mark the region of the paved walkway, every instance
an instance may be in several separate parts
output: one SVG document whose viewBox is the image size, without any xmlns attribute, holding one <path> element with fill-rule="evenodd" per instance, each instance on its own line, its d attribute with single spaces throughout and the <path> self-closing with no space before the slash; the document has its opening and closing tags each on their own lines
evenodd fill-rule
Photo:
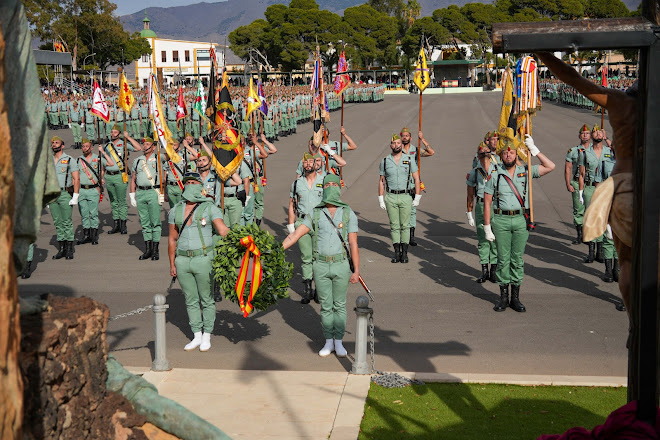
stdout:
<svg viewBox="0 0 660 440">
<path fill-rule="evenodd" d="M 233 439 L 246 439 L 289 440 L 308 439 L 355 440 L 358 436 L 366 399 L 370 384 L 370 376 L 353 375 L 345 372 L 187 369 L 179 368 L 166 372 L 155 372 L 142 368 L 126 367 L 129 371 L 141 375 L 157 387 L 160 394 L 179 403 L 222 430 Z M 624 386 L 628 383 L 625 377 L 481 374 L 453 373 L 399 373 L 405 376 L 427 382 L 506 383 L 524 385 Z"/>
</svg>

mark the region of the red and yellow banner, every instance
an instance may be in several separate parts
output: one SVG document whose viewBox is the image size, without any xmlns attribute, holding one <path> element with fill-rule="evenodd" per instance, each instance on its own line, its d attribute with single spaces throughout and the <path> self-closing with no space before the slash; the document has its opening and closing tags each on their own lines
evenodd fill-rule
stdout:
<svg viewBox="0 0 660 440">
<path fill-rule="evenodd" d="M 248 235 L 240 240 L 241 245 L 247 248 L 242 260 L 235 289 L 239 299 L 239 304 L 244 317 L 248 317 L 253 309 L 251 302 L 261 283 L 262 269 L 260 259 L 261 252 L 257 247 L 252 236 Z M 244 291 L 247 280 L 250 261 L 252 256 L 254 256 L 254 260 L 251 280 L 250 293 L 246 302 L 244 299 Z"/>
</svg>

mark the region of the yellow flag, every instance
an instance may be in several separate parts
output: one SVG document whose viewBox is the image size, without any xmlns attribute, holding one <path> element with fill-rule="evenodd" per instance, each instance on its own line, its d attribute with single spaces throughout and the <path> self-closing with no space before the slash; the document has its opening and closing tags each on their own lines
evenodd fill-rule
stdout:
<svg viewBox="0 0 660 440">
<path fill-rule="evenodd" d="M 508 126 L 509 121 L 512 109 L 513 97 L 513 88 L 512 77 L 511 73 L 509 69 L 506 69 L 502 79 L 502 88 L 503 94 L 501 112 L 498 128 L 498 131 Z"/>
<path fill-rule="evenodd" d="M 121 107 L 126 113 L 130 113 L 131 110 L 135 102 L 135 99 L 129 86 L 125 76 L 122 71 L 120 78 L 120 82 L 119 87 L 120 88 L 118 100 Z"/>
<path fill-rule="evenodd" d="M 423 92 L 430 82 L 430 77 L 425 54 L 423 47 L 420 50 L 414 75 L 413 81 L 422 92 Z"/>
<path fill-rule="evenodd" d="M 174 163 L 179 163 L 181 160 L 180 156 L 176 153 L 173 147 L 173 142 L 172 135 L 166 123 L 162 106 L 159 96 L 156 80 L 153 74 L 151 76 L 149 91 L 149 109 L 150 117 L 152 120 L 155 138 L 164 146 L 169 157 Z"/>
<path fill-rule="evenodd" d="M 261 100 L 258 95 L 253 85 L 253 81 L 250 77 L 249 90 L 247 110 L 247 115 L 251 114 L 253 111 L 258 110 L 261 106 Z"/>
</svg>

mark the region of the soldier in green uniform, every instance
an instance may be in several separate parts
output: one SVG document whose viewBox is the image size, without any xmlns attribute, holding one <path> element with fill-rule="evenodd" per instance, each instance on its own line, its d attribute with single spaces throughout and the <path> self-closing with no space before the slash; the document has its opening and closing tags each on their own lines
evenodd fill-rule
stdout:
<svg viewBox="0 0 660 440">
<path fill-rule="evenodd" d="M 380 161 L 379 172 L 378 199 L 380 208 L 387 211 L 391 229 L 391 236 L 395 253 L 391 263 L 409 263 L 407 254 L 410 236 L 410 217 L 412 206 L 418 206 L 421 198 L 419 174 L 416 162 L 412 156 L 407 155 L 402 153 L 402 143 L 399 135 L 394 134 L 391 139 L 390 145 L 392 153 Z M 414 185 L 411 189 L 410 174 L 414 180 Z"/>
<path fill-rule="evenodd" d="M 540 158 L 540 165 L 533 165 L 530 171 L 526 165 L 517 165 L 518 147 L 512 128 L 507 128 L 505 133 L 500 133 L 499 147 L 502 165 L 494 171 L 484 190 L 484 230 L 487 241 L 496 242 L 498 259 L 497 280 L 500 287 L 500 299 L 493 309 L 499 313 L 509 307 L 518 312 L 523 312 L 527 310 L 519 299 L 520 288 L 524 275 L 524 264 L 523 257 L 529 233 L 524 211 L 530 206 L 527 196 L 530 178 L 538 178 L 547 174 L 555 168 L 555 164 L 539 151 L 530 135 L 526 135 L 525 144 L 530 155 Z M 509 303 L 509 285 L 511 285 L 511 300 Z"/>
<path fill-rule="evenodd" d="M 59 250 L 57 254 L 53 256 L 53 259 L 60 259 L 64 257 L 67 259 L 73 259 L 73 245 L 74 235 L 72 219 L 72 207 L 78 203 L 80 182 L 77 162 L 70 156 L 63 152 L 64 143 L 61 138 L 54 136 L 51 140 L 51 146 L 54 158 L 56 174 L 61 191 L 59 197 L 48 205 L 52 216 L 56 232 Z"/>
<path fill-rule="evenodd" d="M 142 136 L 145 137 L 149 137 L 153 135 L 153 130 L 150 118 L 149 117 L 149 107 L 146 98 L 142 98 L 141 102 L 139 106 L 140 121 Z"/>
<path fill-rule="evenodd" d="M 104 136 L 104 142 L 112 141 L 112 132 L 115 127 L 120 127 L 115 123 L 115 119 L 117 115 L 117 109 L 112 103 L 108 103 L 109 119 L 107 123 L 102 122 L 104 121 L 99 121 L 99 130 L 101 135 Z M 117 131 L 121 132 L 121 129 L 117 128 Z M 122 113 L 123 116 L 123 110 Z"/>
<path fill-rule="evenodd" d="M 255 194 L 263 190 L 257 169 L 253 160 L 253 145 L 256 147 L 255 152 L 257 159 L 263 159 L 268 157 L 268 153 L 262 144 L 258 142 L 256 136 L 252 133 L 248 133 L 246 137 L 247 141 L 244 153 L 244 158 L 243 162 L 249 172 L 249 176 L 240 176 L 249 180 L 249 184 L 245 186 L 246 194 L 246 200 L 242 216 L 242 221 L 243 225 L 249 225 L 255 220 L 255 207 L 254 200 Z"/>
<path fill-rule="evenodd" d="M 199 347 L 199 351 L 208 351 L 211 347 L 210 336 L 214 326 L 216 312 L 214 300 L 211 293 L 212 279 L 213 240 L 212 233 L 213 228 L 221 236 L 225 236 L 229 231 L 223 220 L 222 212 L 202 191 L 202 180 L 198 173 L 187 173 L 184 177 L 185 186 L 181 200 L 169 211 L 168 218 L 169 229 L 168 246 L 168 253 L 170 265 L 170 275 L 178 279 L 184 294 L 190 326 L 194 336 L 191 342 L 185 346 L 184 350 L 189 351 Z"/>
<path fill-rule="evenodd" d="M 176 138 L 178 135 L 178 131 L 176 121 L 176 103 L 172 97 L 169 99 L 169 103 L 166 108 L 167 120 L 167 125 L 173 137 Z"/>
<path fill-rule="evenodd" d="M 339 168 L 344 167 L 347 163 L 343 157 L 338 154 L 339 144 L 337 141 L 331 141 L 327 144 L 322 144 L 318 147 L 313 144 L 313 135 L 308 142 L 308 152 L 314 156 L 319 155 L 323 161 L 324 170 L 327 174 L 328 169 L 338 175 L 339 173 Z M 342 144 L 343 151 L 352 150 L 358 148 L 357 147 L 351 138 L 350 141 Z M 300 177 L 304 174 L 303 169 L 302 161 L 301 159 L 296 170 L 296 178 Z M 327 156 L 327 165 L 324 161 Z M 329 130 L 326 131 L 329 136 Z"/>
<path fill-rule="evenodd" d="M 264 199 L 266 186 L 264 185 L 266 177 L 265 176 L 265 160 L 260 153 L 257 158 L 256 170 L 257 174 L 257 183 L 259 186 L 259 191 L 254 194 L 254 211 L 255 223 L 260 226 L 263 218 L 264 210 Z M 269 141 L 263 132 L 260 137 L 262 142 L 259 149 L 263 148 L 268 156 L 272 155 L 277 153 L 277 148 Z M 256 145 L 259 145 L 258 141 Z"/>
<path fill-rule="evenodd" d="M 48 105 L 48 116 L 49 124 L 51 129 L 59 129 L 59 106 L 55 98 L 51 96 L 48 100 L 49 104 Z"/>
<path fill-rule="evenodd" d="M 595 125 L 591 131 L 592 143 L 589 147 L 585 149 L 582 162 L 580 165 L 579 184 L 579 193 L 580 201 L 583 202 L 585 211 L 588 207 L 596 187 L 602 180 L 601 163 L 604 154 L 612 155 L 611 149 L 606 145 L 604 145 L 604 134 L 598 125 Z M 602 236 L 588 243 L 588 255 L 584 261 L 586 263 L 591 263 L 595 260 L 602 263 L 604 262 Z"/>
<path fill-rule="evenodd" d="M 498 168 L 497 164 L 491 160 L 491 152 L 489 147 L 482 141 L 478 148 L 479 165 L 471 170 L 466 177 L 467 189 L 467 210 L 466 214 L 469 226 L 475 227 L 475 217 L 476 221 L 478 244 L 478 253 L 482 271 L 481 277 L 476 280 L 479 283 L 483 283 L 489 280 L 494 283 L 497 282 L 496 276 L 497 264 L 497 249 L 495 243 L 486 240 L 484 229 L 484 190 L 487 183 Z"/>
<path fill-rule="evenodd" d="M 129 128 L 129 132 L 133 138 L 141 138 L 140 110 L 139 106 L 136 102 L 131 109 L 129 116 L 128 114 L 129 120 L 128 124 Z"/>
<path fill-rule="evenodd" d="M 583 156 L 585 151 L 589 146 L 591 139 L 591 134 L 588 126 L 585 123 L 579 131 L 579 135 L 580 144 L 569 149 L 566 156 L 565 171 L 564 175 L 567 191 L 572 194 L 573 220 L 576 229 L 577 237 L 571 244 L 582 244 L 582 233 L 583 217 L 585 209 L 584 205 L 580 199 L 579 184 L 579 179 L 580 165 L 583 161 Z"/>
<path fill-rule="evenodd" d="M 98 136 L 97 127 L 96 128 L 97 119 L 91 110 L 92 103 L 87 103 L 87 108 L 84 115 L 84 127 L 87 138 L 91 140 L 100 140 L 100 136 Z"/>
<path fill-rule="evenodd" d="M 357 240 L 358 226 L 357 217 L 348 205 L 340 200 L 340 177 L 329 173 L 324 179 L 322 200 L 295 230 L 284 239 L 283 248 L 288 249 L 305 234 L 312 233 L 313 274 L 318 296 L 321 306 L 321 321 L 325 344 L 318 354 L 323 357 L 328 356 L 334 351 L 338 357 L 345 357 L 347 352 L 342 343 L 346 324 L 346 298 L 348 283 L 357 283 L 359 279 L 359 256 Z M 348 258 L 352 260 L 353 272 L 352 273 Z"/>
<path fill-rule="evenodd" d="M 320 204 L 323 194 L 323 181 L 324 177 L 316 172 L 314 164 L 315 160 L 314 156 L 305 151 L 303 158 L 304 176 L 299 177 L 293 182 L 291 187 L 288 211 L 288 220 L 287 229 L 290 234 L 294 232 L 297 227 L 300 226 L 308 215 L 312 215 L 314 208 Z M 318 303 L 318 293 L 313 295 L 312 284 L 313 277 L 312 264 L 312 240 L 311 236 L 307 234 L 302 236 L 298 241 L 301 255 L 301 270 L 304 289 L 301 301 L 302 304 L 308 304 L 312 298 Z"/>
<path fill-rule="evenodd" d="M 164 196 L 159 191 L 160 178 L 158 170 L 158 161 L 167 162 L 167 155 L 157 152 L 153 138 L 144 138 L 142 146 L 143 155 L 135 159 L 132 166 L 133 175 L 131 179 L 129 196 L 133 207 L 137 207 L 142 230 L 143 238 L 145 242 L 145 251 L 138 260 L 145 260 L 150 258 L 155 261 L 159 259 L 159 244 L 161 236 L 161 206 L 164 200 Z M 133 144 L 138 143 L 128 136 L 129 141 Z"/>
<path fill-rule="evenodd" d="M 120 129 L 116 124 L 111 132 L 111 141 L 105 145 L 104 150 L 108 157 L 110 157 L 114 163 L 110 164 L 105 158 L 105 154 L 102 160 L 107 190 L 111 206 L 112 217 L 114 224 L 112 230 L 108 231 L 108 234 L 122 233 L 122 235 L 127 234 L 127 227 L 126 227 L 128 208 L 126 201 L 126 192 L 129 184 L 128 180 L 129 174 L 127 167 L 127 160 L 125 148 L 129 151 L 141 151 L 141 146 L 136 142 L 129 142 L 126 146 L 124 142 L 120 137 Z M 130 136 L 125 132 L 125 137 L 130 140 Z M 126 173 L 126 181 L 124 181 L 124 173 Z"/>
<path fill-rule="evenodd" d="M 61 128 L 68 126 L 69 120 L 69 102 L 67 98 L 61 96 L 59 103 L 59 123 Z"/>
<path fill-rule="evenodd" d="M 31 269 L 32 263 L 34 256 L 35 243 L 31 243 L 29 246 L 26 261 L 26 265 L 24 269 L 21 274 L 21 279 L 27 279 L 31 277 L 31 273 L 32 273 Z"/>
<path fill-rule="evenodd" d="M 74 100 L 71 105 L 68 115 L 68 125 L 72 132 L 73 139 L 74 143 L 74 148 L 76 149 L 81 147 L 82 139 L 82 135 L 81 124 L 83 115 L 82 110 L 78 103 L 78 101 Z"/>
<path fill-rule="evenodd" d="M 618 254 L 614 246 L 613 238 L 611 228 L 609 224 L 602 238 L 603 256 L 605 264 L 605 273 L 603 279 L 605 282 L 610 283 L 614 281 L 618 281 L 619 270 L 618 265 Z M 600 176 L 600 184 L 612 175 L 611 174 L 616 162 L 615 153 L 607 144 L 601 156 L 601 163 L 599 172 Z M 608 141 L 604 128 L 601 132 L 603 133 L 604 143 Z M 623 310 L 623 302 L 616 306 L 618 310 Z M 610 151 L 605 151 L 606 147 Z"/>
<path fill-rule="evenodd" d="M 103 152 L 103 148 L 99 146 L 99 155 L 94 154 L 91 141 L 86 138 L 82 140 L 82 155 L 77 160 L 77 164 L 79 169 L 80 187 L 78 206 L 82 221 L 83 231 L 83 238 L 77 241 L 78 245 L 87 243 L 98 244 L 98 232 L 99 222 L 98 209 L 104 176 L 101 165 L 100 155 L 104 157 L 107 163 L 111 164 L 115 162 Z"/>
<path fill-rule="evenodd" d="M 174 141 L 173 146 L 174 151 L 181 157 L 181 161 L 178 164 L 168 159 L 164 165 L 164 169 L 166 172 L 166 191 L 170 208 L 171 210 L 174 205 L 180 201 L 182 195 L 183 177 L 187 170 L 187 164 L 186 155 L 181 152 L 181 143 Z"/>
</svg>

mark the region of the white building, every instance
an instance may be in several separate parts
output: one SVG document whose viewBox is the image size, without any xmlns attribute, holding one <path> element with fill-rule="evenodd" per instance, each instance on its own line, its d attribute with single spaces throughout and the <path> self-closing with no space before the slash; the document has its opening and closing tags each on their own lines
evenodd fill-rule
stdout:
<svg viewBox="0 0 660 440">
<path fill-rule="evenodd" d="M 147 17 L 145 10 L 144 27 L 140 33 L 143 38 L 147 39 L 152 49 L 152 55 L 143 55 L 141 59 L 137 60 L 135 66 L 135 75 L 138 86 L 142 88 L 147 86 L 150 73 L 155 74 L 157 78 L 162 77 L 164 86 L 173 84 L 174 74 L 180 73 L 189 78 L 195 78 L 191 75 L 209 76 L 211 67 L 210 48 L 215 47 L 217 66 L 223 66 L 223 51 L 218 49 L 218 44 L 207 42 L 199 42 L 167 39 L 159 38 L 149 26 L 150 21 Z"/>
</svg>

